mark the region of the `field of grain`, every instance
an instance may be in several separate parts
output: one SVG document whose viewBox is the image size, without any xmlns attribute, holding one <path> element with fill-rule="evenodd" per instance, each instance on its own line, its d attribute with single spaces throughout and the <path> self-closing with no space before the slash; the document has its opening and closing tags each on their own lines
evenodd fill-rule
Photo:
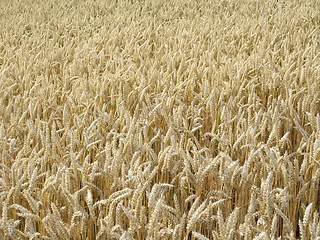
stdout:
<svg viewBox="0 0 320 240">
<path fill-rule="evenodd" d="M 0 0 L 0 239 L 96 239 L 149 240 L 174 239 L 178 240 L 199 239 L 231 240 L 238 239 L 320 239 L 320 2 L 316 0 L 143 0 L 139 1 L 127 0 Z"/>
</svg>

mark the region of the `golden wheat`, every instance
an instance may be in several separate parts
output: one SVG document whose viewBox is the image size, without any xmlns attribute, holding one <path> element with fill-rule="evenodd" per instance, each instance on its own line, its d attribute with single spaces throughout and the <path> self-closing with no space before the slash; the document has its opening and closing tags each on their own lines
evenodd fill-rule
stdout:
<svg viewBox="0 0 320 240">
<path fill-rule="evenodd" d="M 320 153 L 320 1 L 286 0 L 222 0 L 172 0 L 63 1 L 59 0 L 39 1 L 2 0 L 0 4 L 0 166 L 0 239 L 240 239 L 316 239 L 320 237 L 319 205 Z"/>
</svg>

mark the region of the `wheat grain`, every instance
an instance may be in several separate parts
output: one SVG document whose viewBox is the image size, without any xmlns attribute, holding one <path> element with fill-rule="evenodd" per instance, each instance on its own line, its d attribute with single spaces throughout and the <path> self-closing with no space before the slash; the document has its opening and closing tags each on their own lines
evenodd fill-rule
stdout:
<svg viewBox="0 0 320 240">
<path fill-rule="evenodd" d="M 317 239 L 320 235 L 318 214 L 319 150 L 320 129 L 319 94 L 319 6 L 316 1 L 234 1 L 175 0 L 171 1 L 87 1 L 82 3 L 57 0 L 53 3 L 34 1 L 25 2 L 2 0 L 0 4 L 0 24 L 3 28 L 0 37 L 0 235 L 7 239 L 213 239 Z"/>
</svg>

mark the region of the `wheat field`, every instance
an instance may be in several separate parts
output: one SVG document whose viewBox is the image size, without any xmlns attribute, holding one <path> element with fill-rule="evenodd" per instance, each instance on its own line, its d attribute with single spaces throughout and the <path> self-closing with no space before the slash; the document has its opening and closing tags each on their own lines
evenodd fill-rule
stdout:
<svg viewBox="0 0 320 240">
<path fill-rule="evenodd" d="M 128 0 L 0 0 L 0 239 L 92 239 L 150 240 L 173 239 L 177 240 L 210 239 L 224 240 L 243 239 L 320 239 L 320 2 L 316 0 L 142 0 L 138 1 Z"/>
</svg>

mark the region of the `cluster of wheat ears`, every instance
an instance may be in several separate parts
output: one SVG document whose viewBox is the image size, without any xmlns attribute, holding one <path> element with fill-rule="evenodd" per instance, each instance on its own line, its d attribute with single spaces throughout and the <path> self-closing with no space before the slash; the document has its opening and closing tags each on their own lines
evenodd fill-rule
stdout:
<svg viewBox="0 0 320 240">
<path fill-rule="evenodd" d="M 174 0 L 170 1 L 158 0 L 69 0 L 1 0 L 0 8 L 0 239 L 156 239 L 218 239 L 319 239 L 320 235 L 320 33 L 320 4 L 318 0 Z"/>
</svg>

